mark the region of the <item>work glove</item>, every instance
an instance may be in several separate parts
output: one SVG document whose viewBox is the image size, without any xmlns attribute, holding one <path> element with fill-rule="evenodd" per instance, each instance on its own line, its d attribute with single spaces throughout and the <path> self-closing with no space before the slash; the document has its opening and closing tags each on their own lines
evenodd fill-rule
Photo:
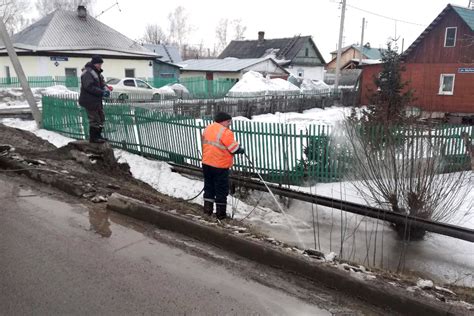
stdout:
<svg viewBox="0 0 474 316">
<path fill-rule="evenodd" d="M 234 154 L 245 154 L 245 152 L 244 148 L 240 146 L 235 152 Z"/>
<path fill-rule="evenodd" d="M 104 98 L 109 98 L 111 94 L 109 90 L 103 90 L 102 94 Z"/>
</svg>

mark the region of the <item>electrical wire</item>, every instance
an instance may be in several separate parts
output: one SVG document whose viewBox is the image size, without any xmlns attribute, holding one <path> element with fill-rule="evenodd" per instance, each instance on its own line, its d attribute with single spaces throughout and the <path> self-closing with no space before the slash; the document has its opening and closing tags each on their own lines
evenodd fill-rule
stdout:
<svg viewBox="0 0 474 316">
<path fill-rule="evenodd" d="M 397 22 L 399 22 L 414 25 L 426 27 L 426 25 L 408 21 L 403 20 L 389 17 L 384 15 L 369 11 L 352 5 L 346 4 L 346 6 L 363 12 L 370 14 L 387 19 Z"/>
</svg>

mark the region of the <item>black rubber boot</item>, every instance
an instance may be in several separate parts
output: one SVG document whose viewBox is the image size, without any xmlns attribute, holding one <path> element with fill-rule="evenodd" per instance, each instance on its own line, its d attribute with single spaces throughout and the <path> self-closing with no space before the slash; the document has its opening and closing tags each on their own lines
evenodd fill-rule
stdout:
<svg viewBox="0 0 474 316">
<path fill-rule="evenodd" d="M 99 138 L 100 133 L 99 128 L 91 127 L 89 129 L 89 142 L 92 143 L 102 143 L 106 142 L 104 140 Z"/>
<path fill-rule="evenodd" d="M 100 139 L 104 141 L 108 141 L 108 140 L 107 138 L 102 136 L 102 134 L 103 128 L 101 127 L 102 128 L 98 128 L 98 139 Z"/>
<path fill-rule="evenodd" d="M 214 203 L 209 201 L 204 201 L 204 208 L 203 206 L 204 213 L 210 216 L 213 214 Z"/>
<path fill-rule="evenodd" d="M 216 215 L 217 219 L 222 220 L 227 218 L 226 209 L 226 204 L 216 204 Z"/>
</svg>

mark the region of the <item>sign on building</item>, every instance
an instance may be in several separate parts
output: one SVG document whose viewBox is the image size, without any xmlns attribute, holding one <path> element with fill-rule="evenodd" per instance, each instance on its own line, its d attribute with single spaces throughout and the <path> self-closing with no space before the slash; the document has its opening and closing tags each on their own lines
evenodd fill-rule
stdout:
<svg viewBox="0 0 474 316">
<path fill-rule="evenodd" d="M 68 57 L 58 56 L 51 56 L 50 59 L 52 61 L 68 61 Z"/>
<path fill-rule="evenodd" d="M 472 68 L 458 68 L 458 73 L 474 73 L 474 68 L 470 67 Z"/>
</svg>

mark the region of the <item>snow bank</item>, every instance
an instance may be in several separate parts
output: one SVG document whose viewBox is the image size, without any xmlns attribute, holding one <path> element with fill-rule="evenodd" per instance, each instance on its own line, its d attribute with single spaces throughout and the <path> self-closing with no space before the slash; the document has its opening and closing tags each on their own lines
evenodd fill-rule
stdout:
<svg viewBox="0 0 474 316">
<path fill-rule="evenodd" d="M 300 91 L 298 87 L 291 83 L 287 81 L 280 78 L 272 79 L 265 78 L 262 74 L 254 71 L 249 71 L 243 75 L 241 79 L 230 89 L 227 95 L 229 97 L 243 97 L 271 95 L 282 94 L 282 93 L 289 94 L 298 94 Z"/>
<path fill-rule="evenodd" d="M 57 86 L 53 86 L 45 88 L 37 88 L 33 89 L 34 92 L 41 95 L 46 95 L 44 94 L 51 95 L 63 95 L 67 94 L 71 95 L 78 95 L 79 93 L 75 91 L 69 90 L 66 86 L 60 85 L 55 85 Z"/>
<path fill-rule="evenodd" d="M 322 81 L 320 80 L 316 80 L 304 79 L 301 84 L 300 88 L 302 92 L 308 92 L 319 91 L 323 90 L 329 92 L 330 88 L 330 86 L 326 84 Z"/>
</svg>

